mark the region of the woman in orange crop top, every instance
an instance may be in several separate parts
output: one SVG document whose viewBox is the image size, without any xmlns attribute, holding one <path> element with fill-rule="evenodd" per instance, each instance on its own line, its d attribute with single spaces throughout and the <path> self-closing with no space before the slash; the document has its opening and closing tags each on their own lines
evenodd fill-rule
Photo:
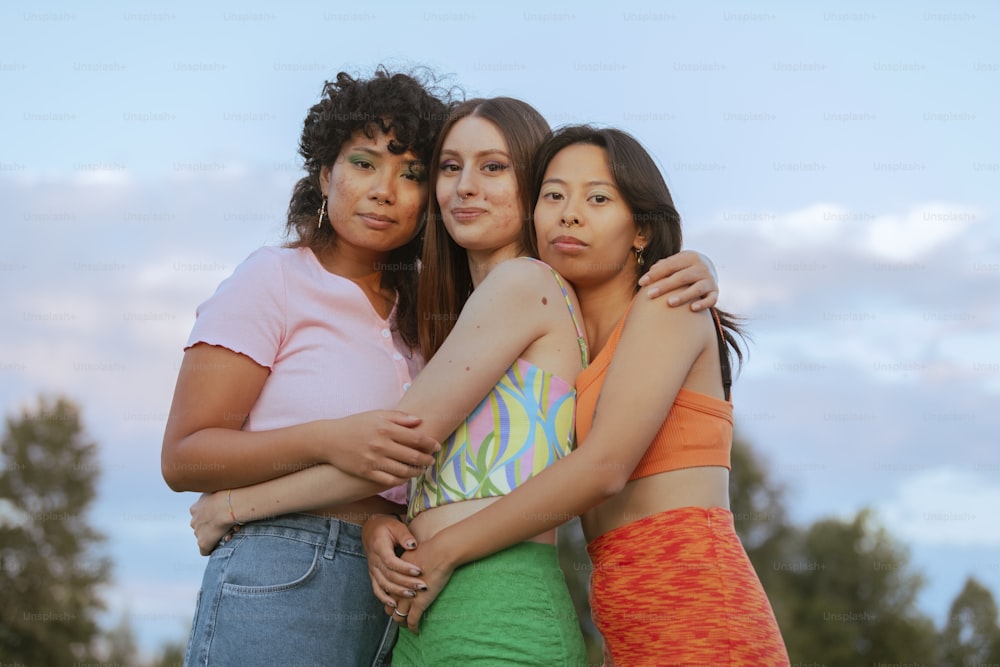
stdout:
<svg viewBox="0 0 1000 667">
<path fill-rule="evenodd" d="M 534 222 L 539 256 L 575 285 L 592 351 L 592 364 L 578 375 L 578 449 L 474 516 L 441 531 L 402 558 L 422 570 L 420 594 L 399 604 L 413 628 L 457 565 L 475 560 L 562 522 L 568 516 L 580 514 L 593 563 L 592 606 L 595 623 L 606 639 L 606 651 L 617 665 L 707 664 L 716 665 L 785 665 L 790 664 L 770 604 L 735 532 L 728 494 L 732 426 L 727 345 L 740 354 L 733 335 L 739 333 L 725 313 L 660 308 L 636 292 L 635 280 L 643 265 L 677 251 L 681 244 L 680 218 L 656 165 L 635 139 L 621 131 L 580 126 L 559 129 L 536 153 Z M 388 575 L 401 582 L 406 579 L 396 570 Z"/>
</svg>

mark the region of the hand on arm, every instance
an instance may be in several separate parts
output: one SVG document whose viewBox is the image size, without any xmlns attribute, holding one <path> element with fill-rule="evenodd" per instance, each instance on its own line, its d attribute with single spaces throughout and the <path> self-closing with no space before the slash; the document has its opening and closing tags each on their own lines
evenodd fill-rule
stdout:
<svg viewBox="0 0 1000 667">
<path fill-rule="evenodd" d="M 658 261 L 639 280 L 639 286 L 649 286 L 645 293 L 652 299 L 667 293 L 669 306 L 677 306 L 690 303 L 691 310 L 696 311 L 708 309 L 717 303 L 719 294 L 718 278 L 714 266 L 708 257 L 694 251 L 683 251 Z"/>
<path fill-rule="evenodd" d="M 433 461 L 428 453 L 438 446 L 431 438 L 412 431 L 421 419 L 395 411 L 374 411 L 332 420 L 323 420 L 272 430 L 251 432 L 240 429 L 260 394 L 269 371 L 245 356 L 217 346 L 196 345 L 185 352 L 164 437 L 161 461 L 163 477 L 174 490 L 212 491 L 262 482 L 317 464 L 330 463 L 387 489 L 415 475 L 412 466 L 424 467 Z"/>
</svg>

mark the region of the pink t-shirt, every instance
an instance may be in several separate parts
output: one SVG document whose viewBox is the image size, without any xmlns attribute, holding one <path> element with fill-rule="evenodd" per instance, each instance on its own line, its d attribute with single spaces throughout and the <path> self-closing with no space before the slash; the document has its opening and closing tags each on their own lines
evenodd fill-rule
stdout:
<svg viewBox="0 0 1000 667">
<path fill-rule="evenodd" d="M 326 271 L 309 248 L 292 249 L 266 246 L 255 251 L 198 307 L 196 321 L 185 348 L 201 342 L 226 348 L 245 355 L 271 371 L 243 429 L 256 432 L 322 419 L 338 418 L 365 411 L 394 408 L 423 363 L 418 351 L 409 349 L 391 326 L 394 311 L 387 320 L 380 317 L 356 283 Z M 379 494 L 402 505 L 406 503 L 406 484 Z"/>
</svg>

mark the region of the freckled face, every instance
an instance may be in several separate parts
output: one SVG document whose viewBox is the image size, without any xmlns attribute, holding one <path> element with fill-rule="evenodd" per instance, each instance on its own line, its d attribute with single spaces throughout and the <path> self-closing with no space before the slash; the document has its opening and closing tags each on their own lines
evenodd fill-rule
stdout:
<svg viewBox="0 0 1000 667">
<path fill-rule="evenodd" d="M 521 209 L 514 167 L 507 144 L 498 128 L 491 121 L 475 116 L 470 116 L 454 123 L 443 142 L 437 177 L 436 197 L 447 232 L 459 245 L 469 250 L 495 250 L 519 241 L 525 215 Z"/>
<path fill-rule="evenodd" d="M 369 251 L 388 252 L 404 245 L 416 235 L 425 206 L 427 190 L 424 166 L 411 151 L 397 156 L 388 150 L 390 137 L 381 133 L 370 139 L 360 129 L 346 141 L 333 165 L 322 169 L 320 179 L 323 194 L 328 197 L 327 214 L 337 236 L 337 243 Z"/>
<path fill-rule="evenodd" d="M 635 224 L 631 210 L 618 189 L 610 169 L 605 149 L 591 144 L 573 144 L 559 151 L 547 166 L 534 212 L 534 219 L 540 258 L 575 284 L 593 284 L 621 276 L 633 282 L 635 278 L 633 247 L 643 247 L 645 243 Z"/>
</svg>

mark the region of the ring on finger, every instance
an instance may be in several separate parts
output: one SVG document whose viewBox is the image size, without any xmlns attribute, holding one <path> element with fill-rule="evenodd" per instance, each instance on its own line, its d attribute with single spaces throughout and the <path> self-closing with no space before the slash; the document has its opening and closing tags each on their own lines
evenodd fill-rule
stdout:
<svg viewBox="0 0 1000 667">
<path fill-rule="evenodd" d="M 394 608 L 393 610 L 393 614 L 397 616 L 402 618 L 406 618 L 408 615 L 408 613 L 401 613 L 398 609 Z"/>
</svg>

